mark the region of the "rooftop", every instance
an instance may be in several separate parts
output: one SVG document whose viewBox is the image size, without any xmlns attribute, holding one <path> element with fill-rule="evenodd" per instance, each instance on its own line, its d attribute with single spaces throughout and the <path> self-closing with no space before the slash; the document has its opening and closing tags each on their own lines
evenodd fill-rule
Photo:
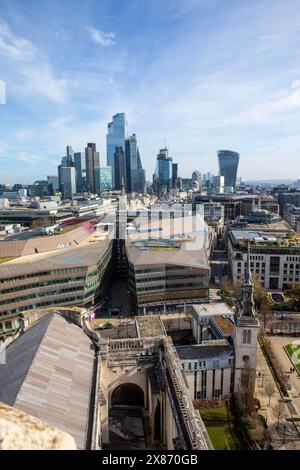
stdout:
<svg viewBox="0 0 300 470">
<path fill-rule="evenodd" d="M 57 234 L 51 235 L 37 236 L 39 229 L 15 236 L 14 239 L 7 239 L 0 242 L 0 258 L 5 257 L 17 257 L 41 253 L 53 251 L 63 248 L 75 247 L 84 241 L 95 232 L 95 227 L 89 221 L 80 226 L 68 231 L 58 232 Z"/>
<path fill-rule="evenodd" d="M 258 231 L 246 230 L 232 230 L 229 234 L 230 238 L 236 243 L 246 248 L 249 240 L 251 244 L 258 246 L 273 246 L 291 248 L 296 247 L 300 247 L 300 234 L 296 232 L 289 232 L 285 234 L 279 233 L 275 231 L 273 232 L 265 232 L 262 230 Z"/>
<path fill-rule="evenodd" d="M 212 341 L 203 342 L 202 344 L 185 346 L 179 346 L 175 348 L 181 360 L 186 360 L 201 359 L 205 360 L 215 358 L 219 358 L 225 355 L 230 356 L 233 354 L 233 347 L 225 340 L 215 340 L 217 341 L 210 340 Z"/>
<path fill-rule="evenodd" d="M 224 316 L 216 315 L 214 315 L 212 320 L 223 334 L 226 335 L 232 335 L 234 332 L 234 325 L 233 321 L 229 318 Z"/>
<path fill-rule="evenodd" d="M 136 317 L 137 326 L 139 333 L 139 337 L 143 338 L 146 337 L 150 337 L 161 336 L 166 334 L 165 331 L 163 324 L 160 317 L 158 316 L 139 316 L 141 317 Z"/>
<path fill-rule="evenodd" d="M 193 309 L 195 313 L 199 316 L 227 316 L 234 315 L 234 313 L 225 303 L 221 302 L 215 302 L 213 303 L 197 304 L 193 305 Z"/>
<path fill-rule="evenodd" d="M 1 264 L 0 276 L 0 280 L 32 273 L 44 272 L 48 270 L 78 267 L 85 267 L 92 266 L 96 263 L 100 256 L 101 252 L 105 250 L 109 242 L 108 238 L 103 240 L 97 241 L 92 244 L 88 243 L 83 246 L 75 247 L 67 249 L 60 249 L 55 252 L 50 252 L 26 256 L 23 256 Z"/>
<path fill-rule="evenodd" d="M 150 226 L 143 220 L 140 226 L 136 232 L 128 234 L 126 241 L 126 251 L 129 262 L 136 266 L 153 265 L 172 265 L 187 266 L 193 268 L 199 268 L 205 271 L 209 270 L 209 265 L 207 253 L 208 239 L 208 228 L 204 220 L 198 220 L 190 215 L 185 217 L 181 218 L 157 220 L 151 220 Z M 153 233 L 155 233 L 155 240 L 153 240 Z"/>
<path fill-rule="evenodd" d="M 84 449 L 86 444 L 86 437 L 89 412 L 91 387 L 93 378 L 94 348 L 90 340 L 78 326 L 70 323 L 59 315 L 55 314 L 44 318 L 14 341 L 6 350 L 6 363 L 0 366 L 0 401 L 13 406 L 58 428 L 69 433 L 74 437 L 78 449 Z"/>
</svg>

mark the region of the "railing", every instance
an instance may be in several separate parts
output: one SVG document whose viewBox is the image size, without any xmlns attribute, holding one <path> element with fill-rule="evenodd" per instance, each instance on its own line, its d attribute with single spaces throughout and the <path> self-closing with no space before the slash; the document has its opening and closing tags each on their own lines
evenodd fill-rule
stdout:
<svg viewBox="0 0 300 470">
<path fill-rule="evenodd" d="M 164 359 L 167 366 L 162 368 L 167 376 L 166 381 L 167 383 L 170 378 L 172 386 L 168 390 L 173 389 L 173 393 L 175 393 L 174 401 L 176 405 L 176 415 L 183 425 L 182 428 L 182 434 L 187 436 L 184 437 L 186 448 L 204 450 L 208 450 L 213 448 L 209 437 L 205 427 L 189 396 L 181 371 L 181 363 L 169 337 L 163 338 L 164 352 Z M 171 403 L 173 401 L 171 397 Z M 188 438 L 189 442 L 186 442 Z"/>
</svg>

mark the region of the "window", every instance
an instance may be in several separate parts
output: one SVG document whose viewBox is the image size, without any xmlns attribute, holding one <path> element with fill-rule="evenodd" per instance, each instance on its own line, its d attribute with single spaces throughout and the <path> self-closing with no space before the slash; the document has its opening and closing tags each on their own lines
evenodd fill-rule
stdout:
<svg viewBox="0 0 300 470">
<path fill-rule="evenodd" d="M 247 329 L 248 330 L 243 330 L 243 344 L 250 344 L 251 342 L 251 330 Z"/>
</svg>

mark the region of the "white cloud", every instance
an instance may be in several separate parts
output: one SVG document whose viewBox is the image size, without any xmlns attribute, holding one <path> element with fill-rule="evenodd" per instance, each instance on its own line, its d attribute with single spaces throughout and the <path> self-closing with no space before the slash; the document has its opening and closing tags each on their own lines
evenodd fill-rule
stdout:
<svg viewBox="0 0 300 470">
<path fill-rule="evenodd" d="M 39 155 L 35 153 L 29 153 L 25 151 L 20 151 L 22 152 L 18 152 L 15 156 L 15 160 L 16 160 L 27 163 L 27 164 L 32 165 L 37 164 L 35 163 L 42 160 L 42 157 Z"/>
<path fill-rule="evenodd" d="M 19 141 L 29 140 L 30 139 L 34 136 L 34 132 L 33 129 L 29 129 L 23 128 L 25 129 L 20 129 L 15 132 L 14 134 L 15 138 Z"/>
<path fill-rule="evenodd" d="M 8 57 L 16 60 L 25 61 L 29 61 L 35 58 L 37 50 L 30 40 L 20 37 L 12 33 L 9 27 L 5 24 L 0 24 L 0 55 Z"/>
<path fill-rule="evenodd" d="M 110 46 L 112 46 L 116 44 L 115 37 L 115 33 L 111 32 L 107 33 L 104 32 L 99 29 L 91 27 L 86 28 L 89 32 L 93 41 L 100 45 L 105 47 Z"/>
<path fill-rule="evenodd" d="M 20 73 L 25 77 L 25 81 L 20 85 L 16 87 L 16 91 L 26 96 L 29 95 L 42 95 L 55 102 L 61 102 L 65 101 L 67 92 L 68 82 L 66 79 L 56 78 L 51 67 L 48 63 L 35 63 L 21 70 Z"/>
<path fill-rule="evenodd" d="M 65 116 L 67 117 L 62 117 L 48 123 L 48 125 L 50 128 L 59 129 L 63 129 L 66 127 L 66 123 L 67 124 L 73 120 L 73 117 L 71 116 Z"/>
<path fill-rule="evenodd" d="M 51 66 L 48 62 L 44 54 L 29 40 L 13 33 L 6 23 L 0 23 L 0 56 L 4 56 L 10 60 L 10 69 L 12 78 L 9 83 L 10 90 L 14 91 L 25 96 L 38 95 L 42 95 L 55 102 L 65 102 L 67 86 L 67 80 L 63 78 L 57 78 Z"/>
</svg>

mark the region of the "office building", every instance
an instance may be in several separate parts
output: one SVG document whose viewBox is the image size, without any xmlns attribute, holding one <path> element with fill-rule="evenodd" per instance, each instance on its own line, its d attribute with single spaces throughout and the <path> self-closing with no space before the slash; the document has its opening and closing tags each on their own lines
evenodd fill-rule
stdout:
<svg viewBox="0 0 300 470">
<path fill-rule="evenodd" d="M 20 250 L 20 241 L 11 242 L 8 251 L 5 247 L 7 242 L 0 242 L 0 250 L 6 250 L 12 259 L 1 265 L 0 282 L 0 321 L 14 321 L 7 325 L 6 334 L 15 327 L 15 319 L 20 311 L 24 311 L 54 306 L 58 304 L 62 306 L 91 306 L 103 291 L 107 278 L 111 272 L 111 265 L 113 241 L 107 237 L 101 241 L 97 239 L 91 244 L 82 245 L 96 230 L 88 223 L 65 234 L 60 233 L 46 237 L 41 236 L 23 242 L 23 249 Z"/>
<path fill-rule="evenodd" d="M 172 188 L 175 189 L 177 188 L 178 184 L 178 164 L 176 163 L 172 163 Z"/>
<path fill-rule="evenodd" d="M 143 192 L 145 184 L 145 171 L 142 166 L 139 149 L 137 143 L 137 139 L 135 134 L 132 134 L 126 141 L 125 149 L 126 155 L 126 174 L 124 180 L 126 188 L 127 193 L 137 192 L 139 193 Z"/>
<path fill-rule="evenodd" d="M 48 183 L 48 181 L 35 181 L 33 185 L 29 185 L 27 189 L 28 191 L 28 195 L 31 197 L 39 197 L 54 195 L 53 186 Z M 18 190 L 21 191 L 25 191 L 23 190 Z M 20 196 L 22 195 L 19 192 Z"/>
<path fill-rule="evenodd" d="M 59 180 L 58 176 L 47 176 L 47 182 L 49 186 L 52 185 L 53 191 L 54 193 L 58 191 L 59 191 Z"/>
<path fill-rule="evenodd" d="M 209 254 L 207 233 L 208 229 L 205 223 L 195 231 L 193 216 L 186 216 L 170 218 L 170 213 L 164 215 L 158 211 L 158 219 L 146 217 L 139 219 L 139 232 L 132 231 L 126 239 L 125 245 L 128 262 L 129 288 L 132 294 L 136 310 L 142 313 L 146 311 L 153 311 L 160 308 L 164 305 L 173 305 L 180 304 L 184 301 L 207 299 L 209 292 L 210 269 L 208 259 Z"/>
<path fill-rule="evenodd" d="M 222 194 L 224 193 L 225 181 L 223 180 L 225 180 L 224 176 L 213 176 L 212 183 L 212 188 L 215 193 Z"/>
<path fill-rule="evenodd" d="M 116 147 L 114 155 L 114 174 L 115 182 L 114 186 L 116 190 L 120 190 L 123 183 L 124 184 L 126 180 L 126 168 L 125 153 L 123 149 L 123 147 Z"/>
<path fill-rule="evenodd" d="M 239 160 L 239 153 L 227 150 L 219 150 L 217 153 L 218 158 L 219 172 L 219 176 L 224 176 L 224 187 L 226 193 L 234 192 L 236 185 L 237 172 Z"/>
<path fill-rule="evenodd" d="M 76 180 L 75 167 L 63 167 L 65 166 L 61 167 L 61 181 L 62 195 L 63 199 L 72 199 L 73 194 L 77 193 L 76 192 Z"/>
<path fill-rule="evenodd" d="M 195 170 L 192 174 L 192 188 L 197 190 L 201 189 L 202 185 L 202 175 L 199 171 Z"/>
<path fill-rule="evenodd" d="M 292 191 L 288 192 L 278 192 L 277 197 L 278 202 L 279 206 L 279 212 L 282 217 L 284 215 L 285 207 L 287 204 L 291 204 L 297 207 L 300 207 L 300 192 L 298 191 Z"/>
<path fill-rule="evenodd" d="M 286 231 L 285 233 L 273 231 L 268 233 L 264 230 L 230 230 L 228 234 L 228 255 L 233 281 L 235 283 L 239 282 L 243 279 L 243 275 L 247 259 L 247 249 L 249 242 L 251 247 L 250 264 L 251 271 L 266 289 L 275 290 L 281 290 L 293 287 L 300 283 L 300 238 L 298 233 L 288 236 Z"/>
<path fill-rule="evenodd" d="M 292 204 L 287 204 L 285 205 L 284 214 L 284 218 L 293 230 L 296 230 L 297 228 L 297 224 L 300 219 L 300 207 L 297 207 Z"/>
<path fill-rule="evenodd" d="M 85 180 L 84 176 L 85 172 L 85 160 L 84 156 L 82 152 L 77 152 L 75 153 L 74 154 L 74 163 L 76 178 L 76 192 L 79 193 L 84 192 L 86 188 L 85 187 Z"/>
<path fill-rule="evenodd" d="M 86 179 L 87 187 L 90 193 L 95 194 L 100 194 L 100 159 L 99 152 L 97 152 L 95 143 L 88 143 L 85 149 L 86 174 Z"/>
<path fill-rule="evenodd" d="M 105 167 L 101 166 L 100 169 L 100 192 L 109 191 L 113 190 L 112 189 L 112 168 L 108 166 Z"/>
<path fill-rule="evenodd" d="M 166 190 L 170 189 L 172 182 L 172 158 L 168 154 L 168 149 L 169 148 L 165 147 L 161 150 L 157 156 L 156 171 L 158 187 L 159 189 Z"/>
<path fill-rule="evenodd" d="M 108 130 L 106 138 L 107 152 L 107 166 L 110 166 L 112 169 L 112 175 L 113 187 L 115 187 L 115 178 L 114 174 L 115 164 L 115 153 L 117 147 L 122 148 L 125 155 L 125 141 L 128 136 L 128 127 L 125 113 L 118 113 L 113 116 L 113 120 L 108 124 Z"/>
</svg>

